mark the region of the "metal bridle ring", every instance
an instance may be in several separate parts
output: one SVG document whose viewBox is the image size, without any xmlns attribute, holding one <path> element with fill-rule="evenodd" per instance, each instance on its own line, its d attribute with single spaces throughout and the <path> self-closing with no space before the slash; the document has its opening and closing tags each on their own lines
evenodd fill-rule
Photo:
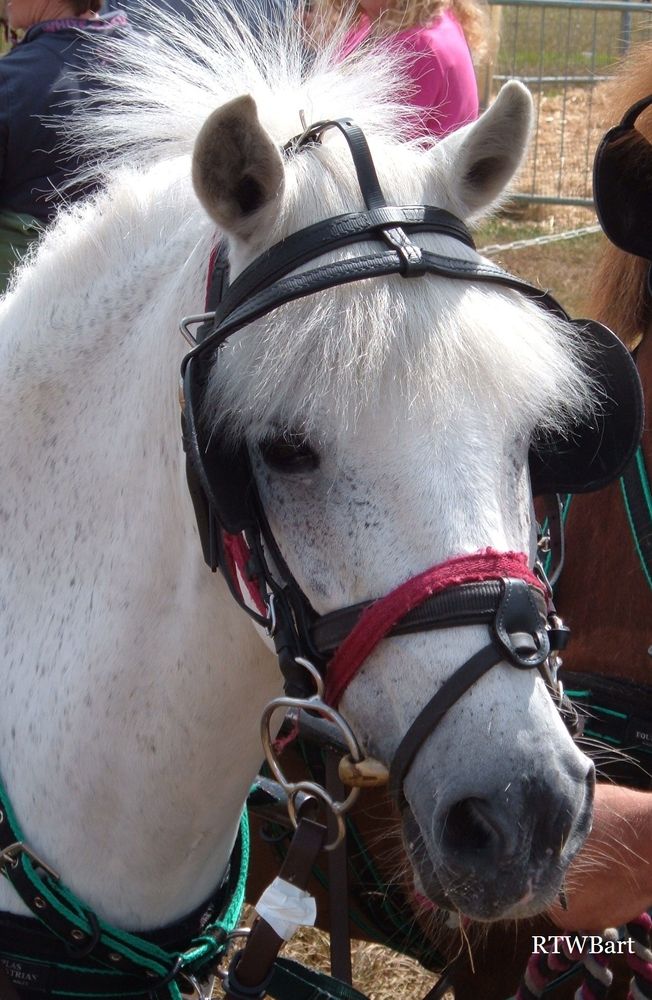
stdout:
<svg viewBox="0 0 652 1000">
<path fill-rule="evenodd" d="M 315 682 L 316 694 L 306 699 L 282 696 L 269 702 L 265 708 L 261 720 L 261 739 L 266 759 L 274 778 L 284 790 L 288 798 L 288 813 L 293 826 L 297 827 L 297 809 L 296 798 L 301 793 L 311 795 L 320 800 L 335 818 L 337 825 L 337 834 L 334 840 L 326 845 L 325 850 L 333 851 L 345 837 L 345 826 L 343 816 L 353 805 L 359 796 L 360 788 L 353 787 L 343 801 L 336 800 L 320 785 L 311 781 L 292 782 L 287 779 L 279 763 L 270 730 L 270 720 L 277 709 L 314 712 L 329 721 L 338 728 L 345 742 L 352 760 L 357 763 L 362 761 L 364 757 L 353 731 L 337 710 L 323 702 L 324 681 L 316 667 L 308 660 L 297 656 L 296 662 L 307 670 Z"/>
</svg>

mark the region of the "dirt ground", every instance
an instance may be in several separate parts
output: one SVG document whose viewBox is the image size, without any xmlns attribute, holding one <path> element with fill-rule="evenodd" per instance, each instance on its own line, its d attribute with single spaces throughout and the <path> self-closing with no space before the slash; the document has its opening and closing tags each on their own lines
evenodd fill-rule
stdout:
<svg viewBox="0 0 652 1000">
<path fill-rule="evenodd" d="M 556 94 L 533 93 L 538 114 L 536 130 L 530 152 L 517 186 L 520 191 L 569 198 L 591 198 L 591 176 L 594 155 L 603 135 L 615 121 L 607 83 L 594 87 L 568 87 Z M 586 215 L 586 209 L 570 207 L 561 211 L 553 206 L 544 206 L 546 216 L 555 211 L 565 226 L 581 224 Z"/>
<path fill-rule="evenodd" d="M 616 121 L 608 83 L 593 87 L 577 86 L 550 93 L 533 92 L 538 122 L 529 155 L 514 187 L 517 192 L 561 197 L 590 199 L 592 194 L 592 170 L 594 154 L 604 133 Z M 586 315 L 590 290 L 590 275 L 602 239 L 598 234 L 488 255 L 497 263 L 534 283 L 551 290 L 572 315 Z M 475 239 L 479 248 L 497 244 L 504 245 L 523 238 L 530 239 L 595 226 L 597 219 L 591 207 L 523 203 L 519 201 L 506 206 L 505 212 L 481 228 Z"/>
<path fill-rule="evenodd" d="M 585 317 L 589 310 L 591 272 L 600 250 L 602 238 L 598 233 L 569 240 L 491 254 L 491 259 L 507 270 L 552 293 L 573 317 Z M 498 240 L 492 239 L 492 243 L 510 243 L 508 228 Z"/>
</svg>

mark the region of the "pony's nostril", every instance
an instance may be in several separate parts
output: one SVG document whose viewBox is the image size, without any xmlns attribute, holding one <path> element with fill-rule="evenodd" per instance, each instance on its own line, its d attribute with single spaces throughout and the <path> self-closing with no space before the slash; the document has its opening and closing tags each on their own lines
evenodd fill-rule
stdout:
<svg viewBox="0 0 652 1000">
<path fill-rule="evenodd" d="M 455 851 L 484 853 L 494 849 L 500 838 L 499 832 L 490 819 L 491 804 L 479 798 L 468 798 L 455 803 L 448 811 L 443 822 L 442 841 L 446 847 Z"/>
</svg>

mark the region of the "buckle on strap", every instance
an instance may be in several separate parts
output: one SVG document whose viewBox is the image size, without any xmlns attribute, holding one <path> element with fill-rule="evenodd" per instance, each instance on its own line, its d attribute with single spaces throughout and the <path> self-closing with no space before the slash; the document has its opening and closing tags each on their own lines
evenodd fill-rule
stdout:
<svg viewBox="0 0 652 1000">
<path fill-rule="evenodd" d="M 520 669 L 529 669 L 540 666 L 547 658 L 550 652 L 550 642 L 547 630 L 545 617 L 537 606 L 533 591 L 524 580 L 516 578 L 504 578 L 502 582 L 503 588 L 503 596 L 499 605 L 493 628 L 493 633 L 499 649 L 507 653 L 507 657 L 514 666 Z"/>
<path fill-rule="evenodd" d="M 7 866 L 15 869 L 19 863 L 20 857 L 25 854 L 37 869 L 41 869 L 55 881 L 60 881 L 60 875 L 53 869 L 37 854 L 22 841 L 16 841 L 0 850 L 0 874 L 7 876 Z"/>
</svg>

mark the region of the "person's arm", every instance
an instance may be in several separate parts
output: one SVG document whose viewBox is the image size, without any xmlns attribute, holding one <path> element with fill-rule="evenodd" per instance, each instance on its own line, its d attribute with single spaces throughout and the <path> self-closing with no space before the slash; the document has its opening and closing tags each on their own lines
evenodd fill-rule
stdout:
<svg viewBox="0 0 652 1000">
<path fill-rule="evenodd" d="M 652 905 L 652 793 L 600 783 L 596 788 L 593 829 L 583 849 L 570 867 L 565 886 L 568 907 L 566 911 L 557 903 L 548 913 L 557 927 L 571 931 L 601 932 L 607 927 L 618 926 L 636 917 Z"/>
<path fill-rule="evenodd" d="M 408 60 L 406 68 L 410 84 L 409 103 L 420 110 L 420 123 L 419 134 L 439 135 L 446 132 L 447 117 L 446 110 L 442 107 L 446 104 L 445 81 L 444 73 L 439 58 L 430 46 L 427 36 L 414 31 L 405 44 L 405 49 L 408 54 Z"/>
<path fill-rule="evenodd" d="M 400 32 L 389 41 L 407 56 L 406 71 L 412 89 L 408 101 L 421 111 L 420 127 L 416 128 L 416 134 L 442 136 L 476 119 L 478 110 L 477 84 L 471 56 L 461 28 L 450 16 L 442 15 L 439 21 L 429 27 L 422 27 Z"/>
</svg>

